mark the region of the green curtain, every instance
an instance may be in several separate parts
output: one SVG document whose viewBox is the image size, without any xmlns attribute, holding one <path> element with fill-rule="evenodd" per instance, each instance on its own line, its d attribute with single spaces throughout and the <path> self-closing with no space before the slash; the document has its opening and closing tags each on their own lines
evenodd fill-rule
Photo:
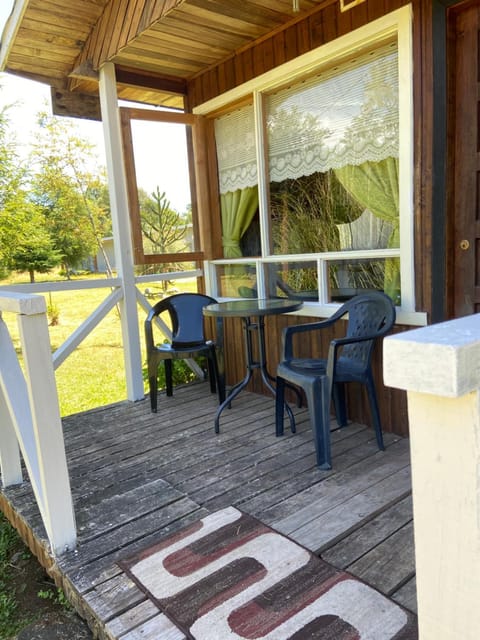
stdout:
<svg viewBox="0 0 480 640">
<path fill-rule="evenodd" d="M 240 246 L 240 241 L 251 223 L 258 208 L 258 188 L 255 186 L 221 194 L 222 241 L 224 253 L 224 258 L 238 258 L 242 257 L 242 252 Z"/>
<path fill-rule="evenodd" d="M 399 226 L 399 197 L 398 158 L 390 157 L 378 162 L 367 161 L 359 165 L 348 165 L 339 169 L 335 169 L 335 174 L 346 190 L 364 207 L 372 212 L 375 216 L 392 224 L 393 229 L 388 242 L 388 248 L 396 248 L 400 247 Z M 384 290 L 397 305 L 400 301 L 400 266 L 398 258 L 385 259 Z"/>
</svg>

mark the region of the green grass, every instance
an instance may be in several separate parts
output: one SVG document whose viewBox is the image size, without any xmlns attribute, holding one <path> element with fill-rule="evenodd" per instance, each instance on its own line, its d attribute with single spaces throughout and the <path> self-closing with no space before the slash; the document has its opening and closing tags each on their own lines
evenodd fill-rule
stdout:
<svg viewBox="0 0 480 640">
<path fill-rule="evenodd" d="M 118 308 L 114 308 L 79 346 L 56 370 L 55 375 L 61 415 L 63 416 L 125 400 L 127 396 L 124 366 L 124 359 L 120 319 Z M 110 288 L 101 288 L 44 294 L 51 318 L 55 317 L 56 323 L 49 327 L 52 350 L 57 349 L 109 294 Z M 21 347 L 14 314 L 4 313 L 4 317 L 17 350 Z M 145 312 L 142 308 L 138 307 L 140 345 L 142 350 L 142 362 L 145 362 L 143 327 Z M 193 279 L 186 281 L 176 281 L 175 286 L 180 290 L 194 290 L 197 282 Z M 17 279 L 6 281 L 1 281 L 0 284 L 8 284 L 26 281 Z M 156 286 L 149 283 L 147 287 L 155 292 Z M 160 298 L 156 297 L 151 299 L 152 304 Z"/>
<path fill-rule="evenodd" d="M 19 611 L 16 590 L 12 585 L 13 574 L 11 560 L 15 553 L 28 553 L 15 530 L 11 527 L 2 514 L 0 514 L 0 638 L 10 638 L 30 620 Z"/>
<path fill-rule="evenodd" d="M 12 640 L 17 637 L 17 633 L 26 626 L 35 624 L 46 625 L 48 620 L 62 621 L 73 620 L 74 613 L 62 590 L 56 587 L 22 541 L 17 533 L 0 513 L 0 640 Z"/>
</svg>

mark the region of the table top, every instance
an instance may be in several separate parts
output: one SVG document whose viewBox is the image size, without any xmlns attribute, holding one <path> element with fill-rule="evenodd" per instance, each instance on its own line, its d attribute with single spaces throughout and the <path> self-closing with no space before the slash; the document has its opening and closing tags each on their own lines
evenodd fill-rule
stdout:
<svg viewBox="0 0 480 640">
<path fill-rule="evenodd" d="M 245 299 L 222 302 L 208 305 L 203 309 L 203 315 L 217 317 L 243 317 L 273 315 L 286 313 L 298 310 L 303 306 L 303 301 L 287 299 L 288 298 L 275 298 L 273 299 Z"/>
</svg>

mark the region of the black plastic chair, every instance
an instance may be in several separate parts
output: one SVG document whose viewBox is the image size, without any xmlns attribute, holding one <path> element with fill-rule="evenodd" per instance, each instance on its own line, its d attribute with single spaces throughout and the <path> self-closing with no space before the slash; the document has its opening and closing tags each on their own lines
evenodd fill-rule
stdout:
<svg viewBox="0 0 480 640">
<path fill-rule="evenodd" d="M 366 385 L 377 442 L 379 449 L 384 450 L 382 430 L 371 366 L 371 358 L 375 340 L 385 335 L 394 325 L 396 314 L 392 300 L 386 295 L 380 292 L 371 292 L 353 297 L 328 319 L 313 323 L 291 326 L 284 329 L 282 344 L 282 359 L 277 368 L 276 403 L 276 436 L 283 435 L 283 421 L 285 385 L 287 381 L 304 389 L 306 397 L 315 441 L 318 467 L 331 470 L 330 424 L 330 400 L 333 395 L 337 421 L 340 427 L 345 426 L 347 422 L 344 384 L 350 382 L 359 382 Z M 327 359 L 318 359 L 314 358 L 298 359 L 293 357 L 293 338 L 295 334 L 321 330 L 332 325 L 348 314 L 347 337 L 331 340 Z"/>
<path fill-rule="evenodd" d="M 145 332 L 151 412 L 157 412 L 158 366 L 163 360 L 165 368 L 166 390 L 167 396 L 173 396 L 172 361 L 176 359 L 186 359 L 201 355 L 206 356 L 208 365 L 208 374 L 211 392 L 218 392 L 219 402 L 223 402 L 225 395 L 224 377 L 220 375 L 217 361 L 216 346 L 212 340 L 207 340 L 205 336 L 203 310 L 204 306 L 218 302 L 209 296 L 195 293 L 181 293 L 165 298 L 154 305 L 150 311 L 145 321 Z M 153 334 L 153 325 L 155 318 L 164 312 L 168 312 L 172 327 L 172 339 L 170 343 L 155 345 Z"/>
</svg>

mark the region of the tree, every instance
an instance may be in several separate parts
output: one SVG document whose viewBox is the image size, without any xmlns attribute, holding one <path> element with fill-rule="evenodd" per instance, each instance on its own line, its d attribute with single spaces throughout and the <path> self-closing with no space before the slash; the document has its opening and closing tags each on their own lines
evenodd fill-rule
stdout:
<svg viewBox="0 0 480 640">
<path fill-rule="evenodd" d="M 28 271 L 32 284 L 35 280 L 35 272 L 44 273 L 48 272 L 61 263 L 62 255 L 55 249 L 53 240 L 43 225 L 43 217 L 35 209 L 33 205 L 16 214 L 16 240 L 10 251 L 9 263 L 12 268 L 18 271 Z"/>
<path fill-rule="evenodd" d="M 172 208 L 165 192 L 160 192 L 158 185 L 155 190 L 149 197 L 140 191 L 140 211 L 142 232 L 149 243 L 151 247 L 152 252 L 159 253 L 169 253 L 185 251 L 187 247 L 185 242 L 186 228 L 187 225 L 184 217 Z"/>
<path fill-rule="evenodd" d="M 53 241 L 44 226 L 44 220 L 34 203 L 29 199 L 28 188 L 28 173 L 17 152 L 16 141 L 9 129 L 8 106 L 0 110 L 0 276 L 6 277 L 10 270 L 28 271 L 33 283 L 35 271 L 46 272 L 60 263 L 61 256 L 54 248 Z"/>
<path fill-rule="evenodd" d="M 147 251 L 157 254 L 174 253 L 180 253 L 187 249 L 186 240 L 187 219 L 172 208 L 164 192 L 160 192 L 158 185 L 155 191 L 149 196 L 143 191 L 139 189 L 139 202 L 142 231 L 147 245 Z M 171 262 L 153 266 L 155 270 L 163 273 L 177 270 L 179 262 Z M 169 281 L 165 280 L 161 284 L 164 291 L 168 290 Z"/>
<path fill-rule="evenodd" d="M 21 184 L 22 172 L 20 171 L 18 159 L 15 152 L 15 145 L 9 134 L 8 107 L 4 107 L 0 112 L 0 253 L 1 275 L 6 275 L 10 247 L 15 244 L 15 239 L 13 235 L 13 229 L 12 214 L 22 203 L 19 191 Z"/>
<path fill-rule="evenodd" d="M 103 167 L 99 167 L 91 145 L 77 135 L 72 124 L 60 118 L 50 117 L 42 112 L 38 121 L 40 130 L 37 141 L 33 148 L 32 161 L 33 168 L 32 187 L 35 203 L 41 208 L 45 222 L 45 227 L 53 240 L 56 251 L 62 255 L 62 262 L 67 275 L 85 259 L 95 253 L 98 248 L 103 249 L 101 239 L 111 228 L 109 211 L 105 201 L 105 180 Z"/>
</svg>

